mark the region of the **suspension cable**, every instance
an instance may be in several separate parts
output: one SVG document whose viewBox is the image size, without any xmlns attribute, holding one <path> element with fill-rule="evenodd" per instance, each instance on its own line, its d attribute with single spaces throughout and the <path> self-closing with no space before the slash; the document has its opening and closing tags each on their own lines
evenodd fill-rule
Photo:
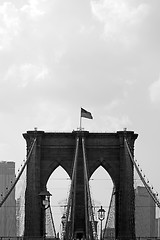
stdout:
<svg viewBox="0 0 160 240">
<path fill-rule="evenodd" d="M 137 172 L 140 178 L 147 190 L 150 195 L 159 208 L 160 208 L 160 202 L 158 198 L 157 199 L 156 195 L 151 189 L 146 182 L 141 173 L 134 159 L 133 154 L 132 154 L 130 149 L 126 138 L 123 140 L 125 141 L 125 145 L 127 148 L 128 152 L 130 156 L 130 158 L 132 161 L 133 165 L 134 165 Z"/>
<path fill-rule="evenodd" d="M 87 211 L 88 209 L 86 205 L 89 204 L 88 199 L 88 194 L 87 196 L 88 190 L 88 184 L 87 186 L 88 176 L 86 166 L 86 160 L 85 149 L 84 144 L 84 140 L 82 137 L 82 145 L 83 153 L 84 169 L 84 186 L 85 190 L 84 188 L 85 194 L 85 204 L 86 202 L 85 209 L 85 218 L 86 234 L 86 239 L 88 240 L 89 238 L 89 223 L 88 216 L 89 218 L 88 214 L 89 212 Z"/>
<path fill-rule="evenodd" d="M 11 193 L 12 191 L 15 187 L 23 172 L 30 159 L 30 157 L 36 142 L 36 138 L 35 138 L 32 145 L 27 157 L 27 159 L 18 175 L 15 181 L 9 190 L 0 203 L 0 208 L 7 199 Z"/>
<path fill-rule="evenodd" d="M 97 233 L 95 227 L 94 215 L 93 213 L 92 202 L 90 190 L 88 176 L 86 161 L 85 145 L 85 141 L 83 137 L 82 140 L 82 144 L 83 152 L 84 168 L 84 174 L 86 186 L 86 190 L 85 193 L 87 190 L 86 197 L 88 197 L 88 201 L 86 201 L 86 203 L 88 202 L 88 206 L 89 204 L 88 208 L 91 219 L 91 223 L 93 232 L 93 236 L 95 240 L 98 239 Z M 88 225 L 87 220 L 88 220 L 86 216 L 86 227 L 88 227 L 87 229 L 89 229 Z M 87 209 L 86 212 L 87 214 Z"/>
<path fill-rule="evenodd" d="M 67 224 L 69 220 L 70 210 L 72 206 L 73 211 L 74 213 L 74 209 L 75 207 L 71 205 L 76 201 L 72 201 L 73 187 L 74 187 L 76 171 L 77 161 L 78 153 L 79 139 L 77 136 L 76 143 L 76 150 L 75 152 L 74 163 L 72 172 L 71 185 L 70 189 L 69 194 L 67 205 L 66 216 L 65 215 L 66 219 L 66 220 L 64 224 L 64 235 L 66 234 L 67 228 Z M 74 220 L 72 223 L 72 229 L 74 225 Z"/>
</svg>

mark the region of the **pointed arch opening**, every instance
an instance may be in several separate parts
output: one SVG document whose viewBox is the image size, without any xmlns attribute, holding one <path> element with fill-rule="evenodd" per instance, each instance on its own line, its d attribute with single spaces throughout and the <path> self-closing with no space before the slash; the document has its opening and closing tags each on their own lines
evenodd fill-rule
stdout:
<svg viewBox="0 0 160 240">
<path fill-rule="evenodd" d="M 49 178 L 47 184 L 47 189 L 52 195 L 50 199 L 51 211 L 52 211 L 53 219 L 57 235 L 58 234 L 60 234 L 62 229 L 61 223 L 61 219 L 65 210 L 67 203 L 68 195 L 71 181 L 69 176 L 65 170 L 60 166 L 58 166 L 53 172 Z"/>
<path fill-rule="evenodd" d="M 106 222 L 110 207 L 112 194 L 114 185 L 112 180 L 110 176 L 106 170 L 101 166 L 100 165 L 92 175 L 89 181 L 92 199 L 93 204 L 95 207 L 95 218 L 98 223 L 97 226 L 97 232 L 100 239 L 101 229 L 101 222 L 98 218 L 98 210 L 102 207 L 105 211 L 105 218 L 102 222 L 102 235 L 105 229 L 105 237 L 107 233 L 107 237 L 108 236 L 108 229 L 107 232 L 105 228 L 106 226 Z M 115 229 L 109 230 L 113 232 L 109 234 L 113 236 L 114 234 Z M 114 219 L 111 220 L 114 221 Z"/>
</svg>

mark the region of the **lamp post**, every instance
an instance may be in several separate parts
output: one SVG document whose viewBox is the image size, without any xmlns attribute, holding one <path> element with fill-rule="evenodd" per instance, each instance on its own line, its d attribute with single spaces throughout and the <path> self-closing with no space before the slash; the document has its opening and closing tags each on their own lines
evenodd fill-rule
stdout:
<svg viewBox="0 0 160 240">
<path fill-rule="evenodd" d="M 101 205 L 101 207 L 98 211 L 98 218 L 101 222 L 100 236 L 100 240 L 102 240 L 102 222 L 105 218 L 105 211 L 102 207 Z"/>
<path fill-rule="evenodd" d="M 50 196 L 52 196 L 52 195 L 49 191 L 45 190 L 41 192 L 40 192 L 39 196 L 41 197 L 43 212 L 43 235 L 45 239 L 46 235 L 46 215 L 45 217 L 46 213 L 45 215 L 46 208 L 47 210 L 50 206 Z"/>
<path fill-rule="evenodd" d="M 62 217 L 61 216 L 62 229 L 62 239 L 64 239 L 65 229 L 66 217 L 64 213 Z"/>
</svg>

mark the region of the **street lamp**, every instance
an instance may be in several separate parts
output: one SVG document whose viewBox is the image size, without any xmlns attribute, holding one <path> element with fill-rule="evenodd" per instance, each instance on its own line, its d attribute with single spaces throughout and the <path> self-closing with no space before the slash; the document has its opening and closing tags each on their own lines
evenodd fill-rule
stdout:
<svg viewBox="0 0 160 240">
<path fill-rule="evenodd" d="M 100 240 L 102 240 L 102 222 L 105 218 L 105 211 L 102 207 L 101 205 L 101 207 L 98 211 L 98 218 L 101 222 L 101 226 L 100 235 Z"/>
<path fill-rule="evenodd" d="M 41 192 L 40 192 L 39 196 L 41 197 L 43 212 L 43 235 L 45 239 L 46 233 L 46 215 L 45 217 L 46 213 L 45 215 L 46 208 L 47 210 L 50 206 L 50 196 L 52 196 L 52 195 L 49 191 L 45 190 Z"/>
<path fill-rule="evenodd" d="M 62 239 L 64 239 L 65 229 L 66 219 L 66 215 L 64 213 L 62 217 L 61 216 L 62 229 Z"/>
</svg>

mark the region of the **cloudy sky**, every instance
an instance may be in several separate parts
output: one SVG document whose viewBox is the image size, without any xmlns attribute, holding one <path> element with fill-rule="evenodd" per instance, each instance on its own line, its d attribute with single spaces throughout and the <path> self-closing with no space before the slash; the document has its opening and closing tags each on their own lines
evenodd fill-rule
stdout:
<svg viewBox="0 0 160 240">
<path fill-rule="evenodd" d="M 157 191 L 160 193 L 159 179 L 160 159 L 159 149 L 160 113 L 160 17 L 159 13 L 160 5 L 160 0 L 83 0 L 0 0 L 0 7 L 0 160 L 11 160 L 16 162 L 17 169 L 26 155 L 26 146 L 22 134 L 28 130 L 33 130 L 36 126 L 39 130 L 50 131 L 71 131 L 79 126 L 80 106 L 92 112 L 94 120 L 83 119 L 83 126 L 86 130 L 100 132 L 111 132 L 121 130 L 125 127 L 139 134 L 135 147 L 135 155 L 144 171 Z"/>
</svg>

